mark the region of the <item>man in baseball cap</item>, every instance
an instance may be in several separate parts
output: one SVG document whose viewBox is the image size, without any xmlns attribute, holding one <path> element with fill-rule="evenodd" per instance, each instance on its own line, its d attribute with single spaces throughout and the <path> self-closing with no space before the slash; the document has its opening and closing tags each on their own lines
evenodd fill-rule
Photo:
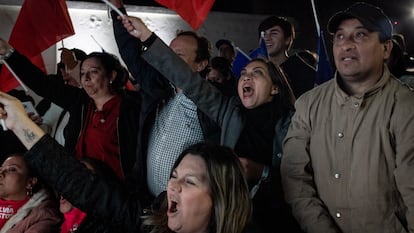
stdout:
<svg viewBox="0 0 414 233">
<path fill-rule="evenodd" d="M 372 32 L 380 32 L 380 40 L 383 41 L 391 39 L 392 35 L 393 27 L 391 22 L 389 18 L 384 14 L 383 10 L 375 6 L 362 2 L 358 2 L 346 9 L 337 13 L 331 17 L 328 23 L 328 31 L 332 34 L 334 34 L 343 20 L 348 19 L 355 18 L 359 20 L 366 29 Z"/>
<path fill-rule="evenodd" d="M 218 56 L 226 58 L 230 63 L 231 64 L 233 63 L 235 56 L 236 53 L 234 43 L 231 41 L 227 39 L 221 39 L 217 41 L 215 45 L 218 50 Z"/>
<path fill-rule="evenodd" d="M 385 62 L 390 56 L 392 48 L 392 24 L 382 10 L 375 6 L 365 3 L 357 3 L 335 14 L 330 20 L 328 26 L 329 32 L 333 34 L 333 55 L 337 71 L 334 78 L 302 95 L 295 103 L 295 111 L 287 134 L 284 140 L 281 167 L 281 175 L 285 198 L 292 208 L 292 212 L 303 230 L 308 233 L 327 232 L 340 232 L 344 233 L 361 232 L 367 233 L 388 232 L 411 232 L 414 228 L 414 185 L 413 181 L 414 173 L 414 101 L 414 93 L 391 74 Z"/>
</svg>

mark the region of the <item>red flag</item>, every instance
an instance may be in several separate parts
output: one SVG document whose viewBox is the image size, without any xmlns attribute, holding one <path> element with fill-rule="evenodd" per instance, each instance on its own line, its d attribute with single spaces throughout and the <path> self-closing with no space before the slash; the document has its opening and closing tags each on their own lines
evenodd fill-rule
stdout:
<svg viewBox="0 0 414 233">
<path fill-rule="evenodd" d="M 66 1 L 64 0 L 25 0 L 21 8 L 10 37 L 9 42 L 14 48 L 27 57 L 42 70 L 46 71 L 41 53 L 57 42 L 75 33 L 73 27 L 67 8 Z M 6 92 L 20 85 L 3 64 L 0 75 L 0 90 Z"/>
<path fill-rule="evenodd" d="M 213 5 L 214 0 L 157 0 L 155 1 L 174 11 L 178 13 L 195 31 L 199 28 L 206 18 Z"/>
</svg>

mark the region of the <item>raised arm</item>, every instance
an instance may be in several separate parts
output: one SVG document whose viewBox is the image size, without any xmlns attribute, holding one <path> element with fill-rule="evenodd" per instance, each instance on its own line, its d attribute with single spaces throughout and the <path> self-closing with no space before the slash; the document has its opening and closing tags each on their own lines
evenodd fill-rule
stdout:
<svg viewBox="0 0 414 233">
<path fill-rule="evenodd" d="M 112 18 L 114 35 L 120 55 L 127 67 L 136 83 L 140 85 L 141 90 L 146 93 L 145 97 L 156 100 L 170 96 L 173 90 L 168 80 L 167 80 L 155 69 L 150 65 L 141 57 L 143 45 L 141 41 L 135 37 L 131 36 L 123 26 L 122 19 L 116 12 L 112 10 L 111 13 Z M 111 0 L 109 1 L 127 16 L 127 13 L 121 0 Z"/>
<path fill-rule="evenodd" d="M 230 99 L 226 97 L 215 87 L 207 81 L 200 77 L 198 73 L 192 71 L 188 64 L 172 51 L 167 45 L 148 29 L 141 19 L 129 16 L 123 19 L 124 26 L 131 36 L 135 37 L 142 41 L 147 46 L 142 56 L 150 65 L 159 71 L 162 75 L 176 86 L 183 90 L 184 94 L 189 98 L 208 116 L 220 125 L 223 125 L 224 114 L 231 112 L 226 108 L 233 108 L 233 106 Z"/>
<path fill-rule="evenodd" d="M 89 214 L 98 216 L 108 221 L 111 225 L 119 226 L 120 232 L 138 232 L 141 221 L 140 219 L 141 213 L 140 201 L 134 193 L 130 193 L 119 181 L 103 179 L 103 178 L 93 174 L 77 160 L 65 152 L 62 146 L 47 135 L 33 122 L 28 118 L 22 105 L 19 100 L 0 91 L 0 103 L 4 106 L 0 108 L 0 118 L 4 120 L 8 129 L 13 131 L 29 151 L 24 155 L 30 165 L 43 180 L 55 190 L 63 195 L 68 200 L 76 206 Z"/>
<path fill-rule="evenodd" d="M 75 98 L 80 98 L 83 93 L 81 89 L 67 85 L 53 75 L 48 75 L 41 70 L 28 59 L 17 51 L 14 50 L 11 45 L 4 40 L 0 38 L 0 56 L 7 54 L 4 58 L 19 78 L 25 84 L 38 95 L 48 99 L 57 104 L 63 108 L 68 109 L 73 105 Z"/>
</svg>

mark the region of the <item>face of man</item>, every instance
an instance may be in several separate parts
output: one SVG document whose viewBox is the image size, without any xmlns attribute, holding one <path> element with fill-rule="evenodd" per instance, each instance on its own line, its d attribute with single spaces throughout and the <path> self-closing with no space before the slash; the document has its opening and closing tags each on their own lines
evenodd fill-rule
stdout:
<svg viewBox="0 0 414 233">
<path fill-rule="evenodd" d="M 270 57 L 279 56 L 277 55 L 284 54 L 286 50 L 287 50 L 291 40 L 291 37 L 286 37 L 284 32 L 280 26 L 274 26 L 264 31 L 264 38 L 267 50 Z"/>
<path fill-rule="evenodd" d="M 234 60 L 235 56 L 234 50 L 230 45 L 226 44 L 222 44 L 219 48 L 219 56 L 226 58 L 231 64 Z"/>
<path fill-rule="evenodd" d="M 374 83 L 381 77 L 383 70 L 384 62 L 390 55 L 392 44 L 390 40 L 389 40 L 382 44 L 379 40 L 379 32 L 369 32 L 357 18 L 343 20 L 339 25 L 333 39 L 333 53 L 336 67 L 344 82 L 349 84 L 354 83 Z"/>
<path fill-rule="evenodd" d="M 199 72 L 201 71 L 206 67 L 201 65 L 201 62 L 197 62 L 195 61 L 197 54 L 197 47 L 198 49 L 197 41 L 194 37 L 187 35 L 182 35 L 177 37 L 171 42 L 170 47 L 173 51 L 189 65 L 194 72 Z"/>
</svg>

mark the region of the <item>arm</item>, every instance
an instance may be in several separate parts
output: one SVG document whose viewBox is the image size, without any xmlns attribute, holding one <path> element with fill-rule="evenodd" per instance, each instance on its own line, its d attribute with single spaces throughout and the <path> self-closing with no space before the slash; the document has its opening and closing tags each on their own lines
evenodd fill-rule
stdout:
<svg viewBox="0 0 414 233">
<path fill-rule="evenodd" d="M 310 233 L 325 232 L 340 232 L 324 204 L 319 198 L 314 182 L 311 162 L 311 158 L 308 147 L 311 134 L 311 128 L 308 121 L 309 117 L 309 113 L 306 102 L 302 99 L 298 99 L 295 106 L 296 110 L 291 122 L 288 132 L 284 141 L 283 150 L 283 155 L 281 163 L 281 173 L 282 183 L 286 201 L 292 208 L 292 212 L 297 221 L 305 231 Z"/>
<path fill-rule="evenodd" d="M 230 106 L 229 98 L 225 97 L 221 92 L 207 81 L 201 78 L 197 72 L 193 72 L 187 64 L 170 49 L 170 48 L 151 32 L 139 18 L 131 17 L 127 17 L 123 19 L 124 26 L 131 35 L 139 39 L 149 46 L 142 56 L 150 65 L 158 70 L 162 75 L 176 86 L 183 90 L 185 95 L 193 101 L 203 112 L 220 125 L 223 125 L 222 121 Z"/>
<path fill-rule="evenodd" d="M 119 230 L 123 232 L 137 231 L 140 224 L 141 207 L 139 201 L 136 196 L 126 190 L 119 181 L 107 180 L 93 174 L 77 160 L 64 151 L 63 147 L 46 134 L 34 123 L 28 118 L 21 103 L 15 98 L 0 91 L 0 103 L 4 105 L 0 110 L 0 118 L 5 119 L 7 127 L 12 130 L 29 151 L 24 155 L 31 166 L 47 184 L 64 196 L 73 204 L 89 214 L 95 215 L 103 218 L 114 224 L 123 226 L 125 231 Z"/>
<path fill-rule="evenodd" d="M 406 210 L 396 214 L 399 219 L 406 225 L 408 232 L 414 232 L 414 184 L 413 180 L 414 174 L 414 165 L 412 162 L 414 158 L 414 107 L 413 103 L 414 99 L 414 94 L 406 89 L 403 91 L 397 92 L 397 104 L 393 107 L 395 108 L 394 113 L 391 119 L 391 133 L 394 139 L 392 143 L 395 144 L 395 161 L 396 165 L 394 172 L 395 181 L 398 189 L 398 193 L 400 193 Z"/>
<path fill-rule="evenodd" d="M 73 97 L 78 98 L 81 96 L 81 89 L 74 87 L 66 85 L 60 80 L 59 80 L 53 75 L 47 75 L 41 70 L 30 62 L 27 58 L 20 54 L 15 50 L 6 60 L 7 62 L 19 78 L 31 89 L 38 95 L 45 98 L 49 99 L 53 102 L 66 109 L 70 108 L 75 101 Z M 12 48 L 8 43 L 1 39 L 0 40 L 0 55 L 4 54 Z"/>
<path fill-rule="evenodd" d="M 142 42 L 136 38 L 130 35 L 124 27 L 120 16 L 115 11 L 111 11 L 115 39 L 122 59 L 131 73 L 135 81 L 134 82 L 139 84 L 143 92 L 145 92 L 147 97 L 153 99 L 165 98 L 165 97 L 170 95 L 173 91 L 168 81 L 155 69 L 142 59 L 141 55 L 142 53 Z M 121 1 L 117 0 L 109 0 L 116 6 L 126 15 L 126 11 Z"/>
</svg>

